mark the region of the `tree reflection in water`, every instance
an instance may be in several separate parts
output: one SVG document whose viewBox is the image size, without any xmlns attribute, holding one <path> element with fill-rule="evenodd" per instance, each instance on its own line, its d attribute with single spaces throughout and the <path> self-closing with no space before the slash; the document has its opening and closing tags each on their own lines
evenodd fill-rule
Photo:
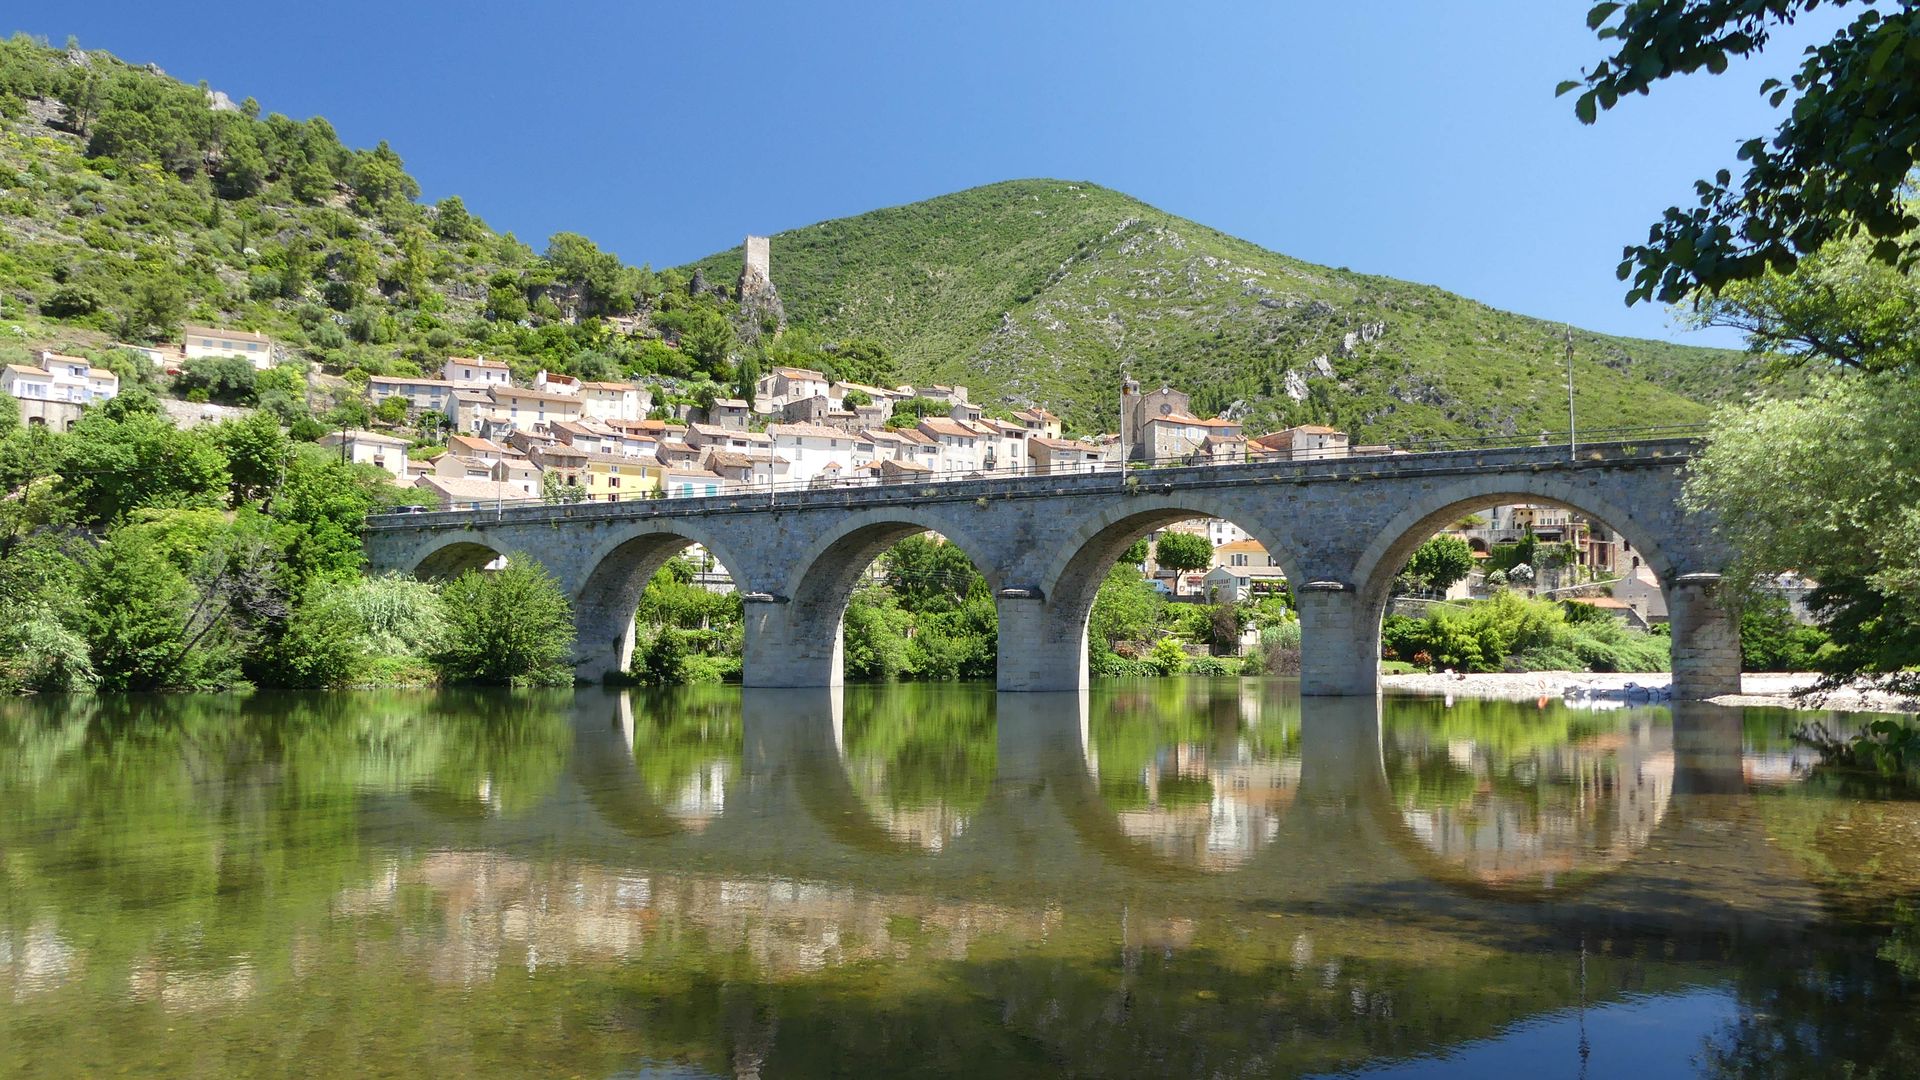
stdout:
<svg viewBox="0 0 1920 1080">
<path fill-rule="evenodd" d="M 1418 842 L 1445 863 L 1482 884 L 1548 888 L 1622 864 L 1646 844 L 1668 810 L 1673 790 L 1674 756 L 1665 709 L 1585 712 L 1554 703 L 1534 710 L 1504 702 L 1416 700 L 1399 704 L 1384 738 L 1387 781 L 1399 816 Z"/>
<path fill-rule="evenodd" d="M 0 1073 L 399 1074 L 631 1073 L 656 1065 L 721 1074 L 1295 1075 L 1440 1054 L 1473 1039 L 1496 1049 L 1531 1020 L 1581 1005 L 1708 989 L 1738 1004 L 1725 1026 L 1688 1027 L 1655 1010 L 1635 1036 L 1681 1064 L 1729 1075 L 1908 1074 L 1915 1049 L 1914 924 L 1897 906 L 1920 895 L 1920 804 L 1779 762 L 1778 724 L 1761 731 L 1725 712 L 1574 714 L 1509 706 L 1307 704 L 1278 681 L 1174 681 L 1106 687 L 1062 703 L 930 687 L 752 699 L 725 687 L 664 696 L 385 694 L 0 702 Z M 1595 1044 L 1593 1076 L 1620 1061 Z"/>
<path fill-rule="evenodd" d="M 1279 684 L 1254 681 L 1140 680 L 1118 689 L 1099 691 L 1085 754 L 1101 799 L 1117 817 L 1121 830 L 1163 858 L 1200 869 L 1223 870 L 1239 866 L 1275 836 L 1299 789 L 1298 706 L 1280 698 Z"/>
<path fill-rule="evenodd" d="M 997 746 L 991 693 L 979 688 L 904 683 L 898 687 L 849 689 L 846 694 L 842 750 L 847 776 L 868 814 L 897 840 L 936 852 L 964 833 L 968 820 L 984 803 L 997 771 Z"/>
</svg>

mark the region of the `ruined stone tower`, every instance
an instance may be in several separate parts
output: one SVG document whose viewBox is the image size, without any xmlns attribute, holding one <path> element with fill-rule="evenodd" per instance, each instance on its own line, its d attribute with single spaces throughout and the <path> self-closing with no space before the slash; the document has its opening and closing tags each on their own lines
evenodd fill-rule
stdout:
<svg viewBox="0 0 1920 1080">
<path fill-rule="evenodd" d="M 776 333 L 785 327 L 784 308 L 771 278 L 770 263 L 770 241 L 768 237 L 749 235 L 745 238 L 743 264 L 739 285 L 741 335 L 744 340 L 752 341 L 763 331 L 770 329 Z"/>
</svg>

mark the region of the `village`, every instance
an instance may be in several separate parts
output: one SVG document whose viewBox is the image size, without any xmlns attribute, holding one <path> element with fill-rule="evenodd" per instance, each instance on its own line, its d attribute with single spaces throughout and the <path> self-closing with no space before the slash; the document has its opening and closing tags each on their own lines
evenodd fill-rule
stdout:
<svg viewBox="0 0 1920 1080">
<path fill-rule="evenodd" d="M 992 477 L 1103 473 L 1142 468 L 1324 459 L 1404 453 L 1386 445 L 1354 445 L 1346 432 L 1309 423 L 1249 437 L 1238 420 L 1195 416 L 1188 393 L 1166 385 L 1143 393 L 1130 379 L 1120 388 L 1120 431 L 1071 437 L 1055 414 L 1039 404 L 990 416 L 963 385 L 879 386 L 830 379 L 823 371 L 780 366 L 755 381 L 753 399 L 713 397 L 705 404 L 656 404 L 651 389 L 636 382 L 585 380 L 542 370 L 518 384 L 506 362 L 454 355 L 429 376 L 373 376 L 365 384 L 366 413 L 385 422 L 327 432 L 316 441 L 350 462 L 380 469 L 422 509 L 467 510 L 531 503 L 604 503 L 828 488 L 969 481 Z M 1601 522 L 1552 505 L 1510 504 L 1463 518 L 1447 531 L 1470 544 L 1477 568 L 1439 595 L 1400 597 L 1397 610 L 1418 616 L 1421 604 L 1484 596 L 1496 587 L 1584 601 L 1642 630 L 1667 619 L 1660 583 L 1627 542 Z M 1211 553 L 1209 564 L 1166 565 L 1154 544 L 1141 568 L 1172 601 L 1239 603 L 1287 591 L 1284 571 L 1259 540 L 1228 520 L 1194 519 L 1161 530 L 1204 538 Z M 18 400 L 25 422 L 65 430 L 85 408 L 118 394 L 118 376 L 86 359 L 42 350 L 35 365 L 6 365 L 0 388 Z M 289 352 L 264 335 L 231 328 L 186 326 L 178 346 L 130 347 L 165 372 L 202 357 L 241 357 L 262 372 L 291 358 Z M 423 448 L 419 431 L 437 431 L 445 442 Z M 723 572 L 704 578 L 713 588 L 731 588 Z M 1513 550 L 1525 543 L 1527 563 L 1517 571 Z"/>
</svg>

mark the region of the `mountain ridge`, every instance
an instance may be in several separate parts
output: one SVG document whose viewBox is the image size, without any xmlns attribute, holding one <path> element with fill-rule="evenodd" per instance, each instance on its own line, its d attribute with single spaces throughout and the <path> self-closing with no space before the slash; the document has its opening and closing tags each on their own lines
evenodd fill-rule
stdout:
<svg viewBox="0 0 1920 1080">
<path fill-rule="evenodd" d="M 1261 424 L 1316 421 L 1346 424 L 1362 435 L 1394 438 L 1565 430 L 1565 346 L 1563 325 L 1499 310 L 1434 286 L 1310 264 L 1085 181 L 1030 179 L 997 183 L 773 234 L 773 275 L 795 325 L 833 334 L 873 337 L 894 350 L 906 378 L 965 383 L 1016 405 L 1043 404 L 1085 424 L 1110 423 L 1122 371 L 1144 381 L 1182 384 L 1212 411 L 1235 406 Z M 1756 359 L 1744 353 L 1574 330 L 1577 403 L 1584 413 L 1651 425 L 1697 422 Z M 739 253 L 725 250 L 687 265 L 716 280 L 738 273 Z"/>
</svg>

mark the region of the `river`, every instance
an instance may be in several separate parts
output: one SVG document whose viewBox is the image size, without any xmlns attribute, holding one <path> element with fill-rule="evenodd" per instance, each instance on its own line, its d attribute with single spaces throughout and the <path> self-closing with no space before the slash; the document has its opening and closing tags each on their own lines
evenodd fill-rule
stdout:
<svg viewBox="0 0 1920 1080">
<path fill-rule="evenodd" d="M 1920 1047 L 1920 851 L 1920 805 L 1870 779 L 1824 771 L 1788 737 L 1803 715 L 1702 705 L 1586 710 L 1548 702 L 1300 700 L 1288 680 L 1177 679 L 1103 684 L 1086 695 L 1005 695 L 954 684 L 780 691 L 406 692 L 18 699 L 0 708 L 0 1076 L 1287 1076 L 1354 1073 L 1402 1076 L 1912 1075 Z"/>
</svg>

